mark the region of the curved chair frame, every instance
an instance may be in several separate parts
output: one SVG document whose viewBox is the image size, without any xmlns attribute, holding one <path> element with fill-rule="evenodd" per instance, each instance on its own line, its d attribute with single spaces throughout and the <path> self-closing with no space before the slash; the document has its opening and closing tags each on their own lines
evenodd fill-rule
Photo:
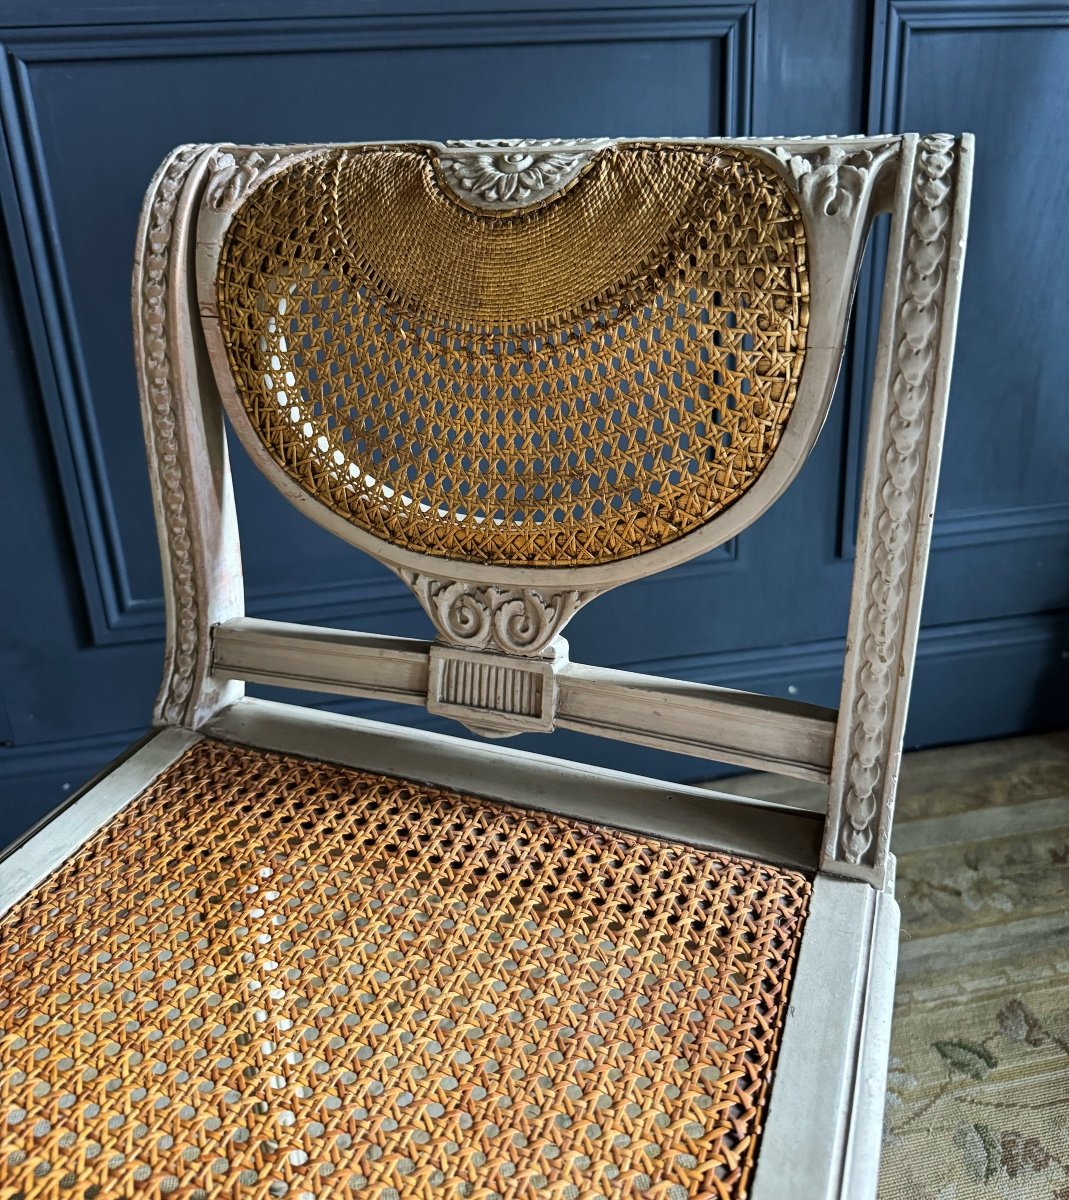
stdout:
<svg viewBox="0 0 1069 1200">
<path fill-rule="evenodd" d="M 0 912 L 21 897 L 203 735 L 393 774 L 782 863 L 813 872 L 814 883 L 751 1197 L 867 1197 L 875 1194 L 897 931 L 890 831 L 934 507 L 967 226 L 972 138 L 911 135 L 714 142 L 759 156 L 791 185 L 804 218 L 811 262 L 812 314 L 808 352 L 794 411 L 766 473 L 731 507 L 679 541 L 619 562 L 557 570 L 478 565 L 403 551 L 352 527 L 298 489 L 263 450 L 237 401 L 219 334 L 214 282 L 221 240 L 242 197 L 295 156 L 318 153 L 321 147 L 185 146 L 166 158 L 149 189 L 138 237 L 133 296 L 137 359 L 167 598 L 167 646 L 154 736 L 15 849 L 4 863 Z M 754 521 L 790 483 L 817 438 L 834 386 L 857 268 L 873 215 L 891 213 L 878 350 L 872 389 L 841 702 L 838 710 L 572 664 L 559 631 L 579 604 L 616 585 L 702 553 Z M 247 619 L 223 419 L 224 403 L 243 442 L 272 481 L 310 516 L 398 571 L 409 582 L 439 629 L 436 642 L 359 634 Z M 242 698 L 246 680 L 425 705 L 491 735 L 563 726 L 817 780 L 829 787 L 827 812 L 792 810 L 580 766 L 498 746 L 472 753 L 470 741 Z M 455 620 L 458 605 L 476 615 L 477 638 Z M 463 145 L 437 148 L 439 156 L 475 152 Z"/>
<path fill-rule="evenodd" d="M 799 202 L 807 236 L 806 249 L 810 287 L 810 316 L 804 364 L 797 394 L 784 434 L 767 468 L 741 497 L 698 529 L 670 543 L 617 562 L 571 567 L 521 567 L 449 559 L 406 550 L 353 525 L 302 490 L 268 452 L 250 424 L 233 378 L 220 325 L 216 280 L 227 229 L 248 193 L 310 152 L 300 147 L 227 147 L 222 153 L 244 164 L 254 157 L 271 163 L 238 189 L 209 185 L 208 199 L 199 214 L 196 274 L 201 322 L 222 402 L 246 451 L 275 486 L 299 508 L 331 532 L 382 561 L 404 577 L 437 577 L 444 581 L 521 591 L 532 588 L 545 597 L 576 589 L 587 599 L 618 585 L 677 565 L 728 541 L 764 513 L 791 483 L 813 447 L 828 411 L 844 346 L 846 322 L 865 238 L 886 173 L 892 170 L 895 143 L 884 139 L 857 139 L 839 168 L 854 160 L 864 164 L 842 172 L 835 200 L 817 194 L 811 176 L 827 164 L 818 156 L 814 164 L 796 154 L 778 156 L 773 146 L 752 142 L 750 151 L 785 180 Z M 458 158 L 483 151 L 478 143 L 468 146 L 432 146 L 440 157 Z M 679 139 L 657 145 L 732 146 L 731 141 Z M 577 158 L 588 155 L 582 146 L 553 145 L 554 154 L 571 150 Z M 622 148 L 644 144 L 620 141 Z M 793 165 L 805 161 L 809 170 Z"/>
</svg>

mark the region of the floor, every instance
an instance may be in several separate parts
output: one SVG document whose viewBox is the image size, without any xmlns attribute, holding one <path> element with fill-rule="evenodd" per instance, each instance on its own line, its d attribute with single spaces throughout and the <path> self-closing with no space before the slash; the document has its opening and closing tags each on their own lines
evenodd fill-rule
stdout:
<svg viewBox="0 0 1069 1200">
<path fill-rule="evenodd" d="M 895 833 L 902 928 L 879 1200 L 1069 1200 L 1069 732 L 913 753 L 904 763 Z M 787 791 L 813 795 L 804 786 L 762 776 L 746 792 L 771 797 Z"/>
</svg>

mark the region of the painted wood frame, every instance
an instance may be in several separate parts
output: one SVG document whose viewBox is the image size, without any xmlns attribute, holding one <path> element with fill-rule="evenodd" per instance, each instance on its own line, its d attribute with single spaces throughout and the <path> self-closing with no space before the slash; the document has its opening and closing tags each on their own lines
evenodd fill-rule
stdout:
<svg viewBox="0 0 1069 1200">
<path fill-rule="evenodd" d="M 823 859 L 827 868 L 884 886 L 889 875 L 891 827 L 931 538 L 967 232 L 973 149 L 972 139 L 935 135 L 918 140 L 900 174 L 892 212 L 877 355 L 871 399 L 846 652 Z"/>
<path fill-rule="evenodd" d="M 515 566 L 448 559 L 403 549 L 354 526 L 312 498 L 282 470 L 252 429 L 233 378 L 221 325 L 216 283 L 227 228 L 248 194 L 294 164 L 330 147 L 216 147 L 197 225 L 196 284 L 203 333 L 219 396 L 246 451 L 275 487 L 300 510 L 338 536 L 379 559 L 408 582 L 446 641 L 464 641 L 460 623 L 438 599 L 450 584 L 461 583 L 465 595 L 485 597 L 483 603 L 501 604 L 497 594 L 539 597 L 530 613 L 540 626 L 538 639 L 521 640 L 496 627 L 492 630 L 493 647 L 510 654 L 537 654 L 565 625 L 578 608 L 609 589 L 690 560 L 730 540 L 764 513 L 794 479 L 815 443 L 828 410 L 845 341 L 846 324 L 862 252 L 872 216 L 882 210 L 902 141 L 898 136 L 778 141 L 767 139 L 660 139 L 655 145 L 742 148 L 784 180 L 797 200 L 805 226 L 810 302 L 805 358 L 795 402 L 782 438 L 767 468 L 746 492 L 697 530 L 668 544 L 619 561 L 568 568 Z M 651 143 L 619 139 L 593 145 L 532 143 L 531 154 L 575 159 L 575 168 L 559 176 L 553 190 L 561 189 L 605 146 L 638 147 Z M 470 156 L 484 157 L 489 143 L 425 143 L 447 167 Z M 494 213 L 501 204 L 472 189 L 458 193 L 465 203 Z M 538 204 L 551 193 L 543 191 L 524 197 L 523 206 Z"/>
<path fill-rule="evenodd" d="M 734 690 L 564 662 L 554 672 L 556 726 L 623 740 L 642 739 L 649 745 L 761 769 L 772 766 L 785 775 L 827 783 L 829 777 L 836 715 L 831 709 Z M 450 651 L 431 642 L 244 618 L 226 622 L 214 628 L 212 670 L 218 680 L 228 679 L 422 705 L 436 695 L 431 677 L 435 654 Z M 445 705 L 438 710 L 454 716 Z"/>
<path fill-rule="evenodd" d="M 818 139 L 752 143 L 794 183 L 810 231 L 847 218 L 816 258 L 819 270 L 833 277 L 814 377 L 771 483 L 747 508 L 736 507 L 673 547 L 605 568 L 575 568 L 564 591 L 595 593 L 714 546 L 755 518 L 792 478 L 814 442 L 831 396 L 858 259 L 872 215 L 892 212 L 879 350 L 873 388 L 842 699 L 839 713 L 809 705 L 573 664 L 559 632 L 574 606 L 552 609 L 549 634 L 540 645 L 465 646 L 440 613 L 436 643 L 247 620 L 219 390 L 226 391 L 204 279 L 213 266 L 225 210 L 261 178 L 274 150 L 184 146 L 168 157 L 153 182 L 143 213 L 134 274 L 134 321 L 145 425 L 167 595 L 167 651 L 153 737 L 3 860 L 0 912 L 28 891 L 198 738 L 208 736 L 464 789 L 474 793 L 803 868 L 816 876 L 751 1197 L 762 1200 L 791 1196 L 861 1198 L 875 1195 L 897 932 L 889 835 L 931 526 L 966 231 L 972 144 L 969 137 L 903 135 L 879 139 Z M 829 783 L 829 813 L 815 814 L 568 763 L 499 746 L 476 749 L 460 739 L 241 698 L 245 680 L 428 704 L 492 735 L 522 728 L 487 690 L 448 693 L 449 661 L 478 662 L 489 672 L 538 674 L 542 707 L 525 718 L 708 756 Z M 486 604 L 504 604 L 549 586 L 537 575 L 449 564 L 450 580 Z M 428 569 L 366 544 L 395 570 Z M 861 152 L 872 170 L 855 177 L 840 169 Z"/>
<path fill-rule="evenodd" d="M 196 728 L 240 694 L 242 677 L 382 698 L 413 698 L 424 678 L 406 657 L 413 651 L 379 641 L 374 652 L 341 634 L 325 648 L 322 633 L 243 623 L 240 565 L 220 407 L 226 405 L 239 436 L 262 470 L 302 511 L 383 561 L 408 581 L 440 631 L 439 644 L 427 645 L 427 705 L 491 736 L 559 725 L 830 782 L 824 868 L 883 887 L 889 875 L 889 833 L 927 561 L 964 251 L 972 154 L 972 138 L 941 135 L 866 138 L 710 140 L 708 144 L 745 147 L 775 168 L 794 190 L 805 224 L 812 261 L 813 317 L 799 397 L 766 474 L 729 509 L 678 541 L 615 563 L 550 571 L 443 560 L 402 550 L 351 526 L 299 489 L 269 457 L 240 409 L 219 330 L 214 285 L 222 237 L 241 199 L 295 157 L 314 155 L 323 147 L 184 147 L 166 160 L 146 201 L 135 280 L 135 315 L 144 408 L 168 600 L 167 664 L 156 720 Z M 789 700 L 769 701 L 571 665 L 560 631 L 577 608 L 604 590 L 705 552 L 752 522 L 787 486 L 812 448 L 830 401 L 861 251 L 873 216 L 884 210 L 892 216 L 862 495 L 842 698 L 838 715 Z M 292 667 L 317 639 L 331 661 L 323 675 Z M 505 693 L 530 697 L 524 711 L 503 711 L 493 698 Z M 449 657 L 468 658 L 471 671 L 448 671 Z M 478 147 L 461 145 L 437 150 L 459 156 Z"/>
</svg>

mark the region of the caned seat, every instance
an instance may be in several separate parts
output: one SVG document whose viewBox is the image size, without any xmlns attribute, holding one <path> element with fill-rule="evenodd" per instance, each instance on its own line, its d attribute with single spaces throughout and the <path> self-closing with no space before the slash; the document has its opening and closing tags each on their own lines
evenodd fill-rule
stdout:
<svg viewBox="0 0 1069 1200">
<path fill-rule="evenodd" d="M 334 1196 L 741 1195 L 748 1181 L 810 884 L 802 873 L 368 773 L 205 739 L 193 747 L 4 919 L 5 961 L 0 986 L 4 1176 L 18 1195 L 165 1193 Z"/>
<path fill-rule="evenodd" d="M 971 140 L 902 135 L 853 139 L 534 142 L 275 147 L 183 146 L 166 160 L 146 198 L 133 288 L 138 364 L 168 603 L 167 653 L 154 733 L 0 862 L 0 1195 L 14 1197 L 367 1197 L 373 1200 L 862 1197 L 874 1195 L 897 925 L 889 831 L 931 521 L 967 215 Z M 858 264 L 874 214 L 892 213 L 840 710 L 574 664 L 561 633 L 573 613 L 607 590 L 685 560 L 737 535 L 784 492 L 812 447 L 832 396 Z M 222 412 L 260 468 L 302 511 L 399 574 L 435 625 L 429 641 L 246 619 Z M 490 738 L 567 727 L 827 783 L 827 812 L 788 809 L 439 734 L 243 697 L 246 681 L 416 703 Z"/>
</svg>

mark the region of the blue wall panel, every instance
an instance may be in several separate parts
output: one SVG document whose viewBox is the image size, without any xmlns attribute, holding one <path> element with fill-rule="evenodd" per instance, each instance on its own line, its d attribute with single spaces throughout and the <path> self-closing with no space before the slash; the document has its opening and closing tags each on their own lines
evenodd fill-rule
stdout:
<svg viewBox="0 0 1069 1200">
<path fill-rule="evenodd" d="M 378 0 L 303 3 L 299 20 L 278 0 L 213 4 L 94 1 L 33 7 L 0 0 L 0 192 L 6 235 L 0 248 L 0 351 L 6 364 L 0 463 L 0 702 L 0 843 L 17 834 L 145 728 L 159 668 L 162 602 L 131 355 L 128 272 L 140 199 L 157 162 L 178 142 L 619 134 L 791 134 L 904 128 L 974 130 L 979 137 L 976 205 L 935 552 L 908 739 L 913 745 L 985 737 L 1068 723 L 1069 490 L 1066 486 L 1066 295 L 1056 254 L 1068 179 L 1057 141 L 1066 123 L 1069 31 L 1066 7 L 925 0 L 751 0 L 739 3 L 617 5 L 595 0 L 579 11 L 536 2 L 413 0 L 401 14 Z M 836 702 L 850 576 L 854 494 L 864 416 L 864 377 L 875 313 L 864 292 L 837 402 L 816 451 L 787 497 L 758 526 L 701 560 L 602 598 L 571 625 L 573 658 Z M 430 627 L 397 579 L 306 521 L 276 495 L 238 453 L 234 464 L 252 613 L 424 636 Z M 571 735 L 520 743 L 624 767 L 692 779 L 714 773 L 707 764 Z M 433 725 L 428 718 L 376 708 L 373 713 Z"/>
</svg>

